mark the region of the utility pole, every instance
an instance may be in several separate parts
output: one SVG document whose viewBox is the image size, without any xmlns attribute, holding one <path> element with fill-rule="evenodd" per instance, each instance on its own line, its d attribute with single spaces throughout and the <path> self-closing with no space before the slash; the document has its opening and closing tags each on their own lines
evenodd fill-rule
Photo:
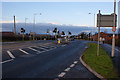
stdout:
<svg viewBox="0 0 120 80">
<path fill-rule="evenodd" d="M 112 52 L 111 56 L 114 57 L 115 49 L 115 30 L 113 30 L 113 34 L 112 43 Z M 114 0 L 114 24 L 113 28 L 116 29 L 116 0 Z"/>
<path fill-rule="evenodd" d="M 16 36 L 16 24 L 15 15 L 14 18 L 14 33 Z"/>
<path fill-rule="evenodd" d="M 99 56 L 100 46 L 100 32 L 101 20 L 101 14 L 99 9 L 99 15 L 98 13 L 99 17 L 99 21 L 98 24 L 99 22 L 98 29 L 98 41 L 97 52 L 97 56 Z"/>
</svg>

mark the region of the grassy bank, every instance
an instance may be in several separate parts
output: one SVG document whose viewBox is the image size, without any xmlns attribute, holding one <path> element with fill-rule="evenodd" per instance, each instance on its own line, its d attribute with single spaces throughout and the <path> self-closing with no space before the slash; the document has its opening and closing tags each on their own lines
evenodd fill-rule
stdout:
<svg viewBox="0 0 120 80">
<path fill-rule="evenodd" d="M 82 58 L 85 62 L 86 63 L 94 70 L 98 73 L 102 75 L 103 77 L 111 79 L 112 78 L 118 78 L 118 75 L 115 69 L 111 59 L 106 52 L 101 46 L 100 49 L 100 56 L 96 56 L 97 50 L 96 52 L 97 48 L 97 44 L 93 43 L 89 43 L 88 45 L 89 47 L 85 52 Z"/>
</svg>

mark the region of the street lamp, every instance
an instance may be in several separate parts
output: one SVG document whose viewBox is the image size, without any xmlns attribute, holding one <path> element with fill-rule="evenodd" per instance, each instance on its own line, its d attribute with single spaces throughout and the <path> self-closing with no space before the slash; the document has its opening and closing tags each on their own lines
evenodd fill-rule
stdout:
<svg viewBox="0 0 120 80">
<path fill-rule="evenodd" d="M 34 21 L 34 28 L 35 26 L 35 16 L 38 15 L 43 15 L 40 13 L 41 14 L 34 13 L 34 18 L 33 23 Z"/>
<path fill-rule="evenodd" d="M 26 26 L 26 22 L 28 18 L 25 18 L 25 28 Z"/>
<path fill-rule="evenodd" d="M 35 16 L 38 15 L 43 15 L 40 13 L 41 14 L 34 13 L 34 17 L 33 22 L 34 22 L 33 31 L 34 29 L 35 27 Z M 34 31 L 33 32 L 33 41 L 35 36 L 35 31 Z"/>
<path fill-rule="evenodd" d="M 95 24 L 95 13 L 89 13 L 87 13 L 91 15 L 92 14 L 94 15 L 94 21 L 93 19 L 94 23 L 93 21 L 94 24 L 93 25 L 94 29 L 96 25 Z M 94 32 L 96 30 L 91 31 Z"/>
</svg>

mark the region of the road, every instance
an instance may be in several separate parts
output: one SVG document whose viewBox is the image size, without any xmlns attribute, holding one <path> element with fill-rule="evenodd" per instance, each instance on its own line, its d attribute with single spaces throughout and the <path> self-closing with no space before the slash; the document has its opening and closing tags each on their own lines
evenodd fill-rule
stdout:
<svg viewBox="0 0 120 80">
<path fill-rule="evenodd" d="M 59 45 L 55 44 L 54 43 L 49 41 L 49 43 L 48 44 L 44 43 L 42 43 L 36 46 L 29 46 L 22 48 L 21 47 L 17 49 L 13 50 L 14 49 L 7 50 L 5 49 L 3 54 L 7 54 L 12 59 L 6 58 L 2 58 L 4 59 L 2 63 L 2 71 L 3 69 L 2 76 L 4 78 L 50 78 L 54 79 L 59 78 L 86 78 L 90 80 L 99 80 L 99 79 L 86 69 L 81 63 L 79 59 L 81 55 L 84 51 L 87 43 L 89 42 L 87 41 L 80 41 L 76 40 L 74 41 L 73 41 L 68 44 Z M 6 55 L 3 56 L 6 57 Z"/>
</svg>

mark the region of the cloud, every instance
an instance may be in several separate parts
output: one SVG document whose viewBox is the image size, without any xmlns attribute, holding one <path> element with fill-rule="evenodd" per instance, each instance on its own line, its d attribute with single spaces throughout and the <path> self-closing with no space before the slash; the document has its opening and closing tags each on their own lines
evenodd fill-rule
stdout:
<svg viewBox="0 0 120 80">
<path fill-rule="evenodd" d="M 54 22 L 48 22 L 48 23 L 58 25 L 62 25 L 60 23 Z"/>
<path fill-rule="evenodd" d="M 76 26 L 85 27 L 93 27 L 93 26 L 86 24 L 75 24 L 72 26 Z"/>
<path fill-rule="evenodd" d="M 0 21 L 0 23 L 14 23 L 14 21 Z M 17 24 L 19 21 L 16 21 Z"/>
</svg>

